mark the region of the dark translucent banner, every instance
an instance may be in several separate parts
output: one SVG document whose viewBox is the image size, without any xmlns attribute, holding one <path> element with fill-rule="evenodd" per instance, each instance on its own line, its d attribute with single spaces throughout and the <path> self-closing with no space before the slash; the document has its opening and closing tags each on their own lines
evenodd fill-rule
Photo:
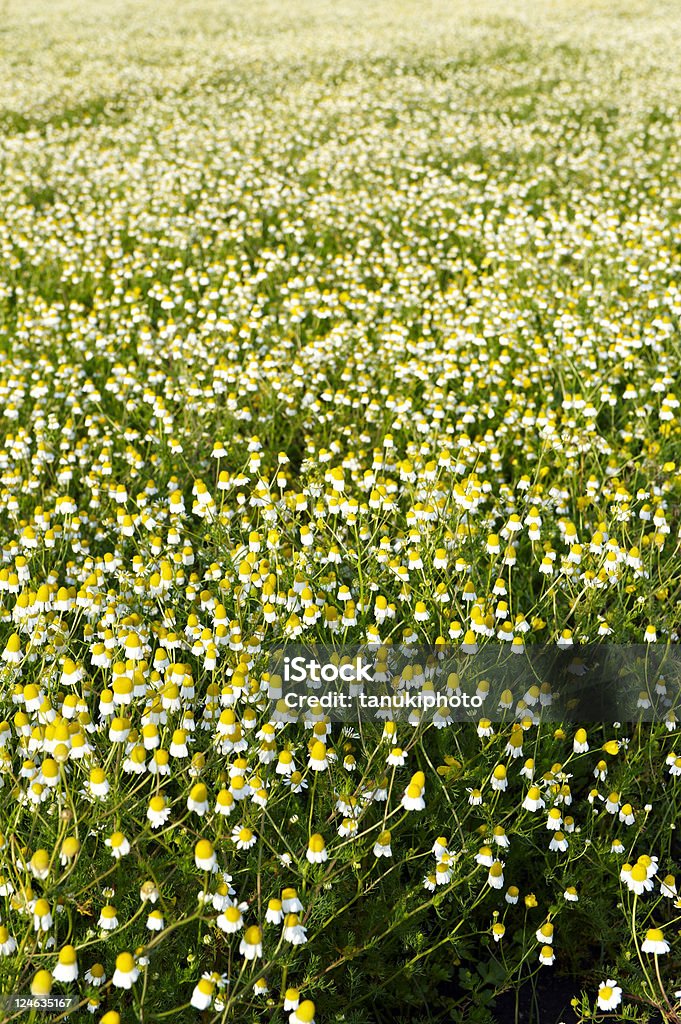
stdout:
<svg viewBox="0 0 681 1024">
<path fill-rule="evenodd" d="M 392 720 L 425 721 L 439 726 L 484 718 L 497 722 L 518 720 L 592 722 L 666 721 L 671 728 L 681 711 L 681 645 L 619 645 L 603 643 L 562 648 L 544 645 L 528 646 L 520 653 L 506 645 L 487 645 L 473 652 L 455 644 L 438 647 L 408 646 L 343 646 L 287 644 L 269 650 L 263 686 L 273 717 L 287 721 L 314 721 L 325 715 L 332 721 L 350 722 Z"/>
</svg>

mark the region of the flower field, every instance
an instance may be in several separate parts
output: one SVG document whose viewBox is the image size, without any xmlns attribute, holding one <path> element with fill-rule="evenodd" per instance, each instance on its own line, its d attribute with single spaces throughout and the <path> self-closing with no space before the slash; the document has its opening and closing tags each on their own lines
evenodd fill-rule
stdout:
<svg viewBox="0 0 681 1024">
<path fill-rule="evenodd" d="M 503 996 L 532 992 L 536 1024 L 558 1024 L 542 1012 L 541 993 L 558 984 L 572 992 L 571 1021 L 681 1021 L 681 754 L 676 703 L 681 612 L 681 262 L 679 5 L 645 0 L 483 0 L 473 8 L 461 0 L 284 1 L 6 0 L 0 9 L 0 893 L 0 1020 L 45 1020 L 41 997 L 72 997 L 49 1010 L 52 1021 L 320 1024 L 511 1024 Z M 270 652 L 316 645 L 413 659 L 390 683 L 395 692 L 426 683 L 442 659 L 508 653 L 518 684 L 478 713 L 360 716 L 292 712 Z M 532 651 L 580 652 L 616 648 L 635 706 L 550 715 L 551 680 L 528 677 Z M 465 686 L 458 671 L 447 678 L 452 694 Z"/>
</svg>

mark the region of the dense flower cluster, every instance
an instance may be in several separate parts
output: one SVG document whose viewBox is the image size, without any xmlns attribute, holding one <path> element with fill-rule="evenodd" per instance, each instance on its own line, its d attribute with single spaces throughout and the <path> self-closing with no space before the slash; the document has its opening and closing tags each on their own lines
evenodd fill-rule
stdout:
<svg viewBox="0 0 681 1024">
<path fill-rule="evenodd" d="M 274 642 L 500 645 L 678 642 L 681 617 L 678 214 L 674 187 L 681 165 L 673 113 L 679 88 L 665 39 L 613 23 L 593 50 L 586 29 L 547 11 L 537 23 L 532 61 L 522 19 L 499 23 L 491 0 L 480 23 L 459 24 L 462 5 L 439 3 L 432 22 L 415 8 L 394 22 L 351 3 L 356 18 L 301 0 L 276 14 L 256 4 L 238 31 L 216 0 L 168 5 L 166 35 L 152 34 L 152 6 L 74 4 L 63 24 L 50 5 L 30 0 L 31 17 L 10 19 L 11 54 L 3 64 L 0 250 L 0 979 L 6 988 L 72 992 L 102 1022 L 118 1022 L 123 990 L 141 1007 L 165 947 L 179 964 L 177 1005 L 224 1020 L 267 1006 L 292 1024 L 313 1024 L 332 970 L 426 915 L 433 930 L 444 911 L 458 957 L 508 947 L 506 969 L 515 980 L 561 961 L 561 937 L 605 888 L 626 910 L 645 1000 L 662 999 L 659 960 L 674 947 L 680 908 L 670 830 L 681 765 L 674 717 L 633 737 L 628 726 L 550 728 L 523 714 L 513 724 L 385 721 L 371 734 L 333 726 L 322 712 L 301 725 L 269 705 L 264 656 Z M 324 948 L 325 934 L 382 892 L 401 915 Z M 603 1012 L 621 1004 L 624 965 L 611 954 L 591 998 Z M 421 948 L 405 939 L 400 953 L 410 971 Z M 33 53 L 47 23 L 48 46 Z"/>
</svg>

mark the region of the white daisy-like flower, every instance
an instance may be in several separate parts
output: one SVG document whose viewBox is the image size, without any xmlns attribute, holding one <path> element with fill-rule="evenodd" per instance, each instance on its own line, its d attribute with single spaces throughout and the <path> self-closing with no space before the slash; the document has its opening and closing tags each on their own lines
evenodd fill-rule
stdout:
<svg viewBox="0 0 681 1024">
<path fill-rule="evenodd" d="M 668 942 L 664 937 L 663 930 L 656 928 L 652 928 L 647 931 L 644 940 L 641 945 L 642 952 L 656 955 L 664 955 L 670 951 L 670 946 Z"/>
<path fill-rule="evenodd" d="M 228 905 L 225 909 L 216 919 L 217 926 L 225 933 L 230 934 L 237 932 L 243 928 L 243 919 L 241 911 L 239 907 L 234 905 Z"/>
<path fill-rule="evenodd" d="M 254 846 L 257 841 L 257 837 L 253 831 L 249 828 L 244 826 L 235 825 L 232 830 L 231 837 L 233 842 L 238 850 L 247 850 Z"/>
<path fill-rule="evenodd" d="M 57 964 L 53 967 L 52 974 L 55 981 L 67 983 L 74 981 L 78 978 L 79 971 L 77 961 L 76 949 L 71 945 L 66 945 L 60 950 Z"/>
<path fill-rule="evenodd" d="M 247 960 L 253 960 L 262 957 L 262 934 L 261 929 L 257 926 L 250 926 L 245 932 L 239 946 L 239 953 Z"/>
<path fill-rule="evenodd" d="M 318 832 L 310 836 L 306 853 L 306 858 L 309 863 L 322 863 L 328 859 L 328 854 L 325 842 L 323 838 Z"/>
<path fill-rule="evenodd" d="M 196 985 L 193 990 L 190 1003 L 193 1008 L 200 1010 L 205 1010 L 209 1008 L 213 1000 L 216 986 L 211 973 L 205 973 Z"/>
<path fill-rule="evenodd" d="M 120 831 L 116 831 L 109 837 L 105 841 L 105 845 L 109 847 L 112 855 L 115 859 L 119 859 L 127 855 L 130 851 L 130 844 L 127 838 Z"/>
<path fill-rule="evenodd" d="M 130 989 L 133 985 L 139 976 L 139 970 L 135 964 L 135 960 L 132 954 L 128 952 L 123 952 L 117 955 L 115 969 L 112 979 L 113 986 L 124 989 Z"/>
<path fill-rule="evenodd" d="M 597 1000 L 598 1008 L 603 1011 L 608 1011 L 616 1009 L 620 1005 L 622 998 L 622 990 L 613 979 L 607 979 L 606 981 L 599 984 Z"/>
<path fill-rule="evenodd" d="M 304 926 L 300 923 L 298 915 L 294 913 L 285 915 L 283 935 L 284 940 L 294 945 L 304 944 L 307 940 L 306 930 Z"/>
<path fill-rule="evenodd" d="M 310 1000 L 303 1000 L 298 1006 L 289 1016 L 289 1024 L 315 1024 L 315 1004 Z"/>
</svg>

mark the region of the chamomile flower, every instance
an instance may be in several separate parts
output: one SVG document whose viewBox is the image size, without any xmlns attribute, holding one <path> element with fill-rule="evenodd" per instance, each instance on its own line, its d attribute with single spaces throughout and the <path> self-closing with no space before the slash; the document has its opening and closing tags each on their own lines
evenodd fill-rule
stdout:
<svg viewBox="0 0 681 1024">
<path fill-rule="evenodd" d="M 216 925 L 224 932 L 228 934 L 235 933 L 243 928 L 243 920 L 241 912 L 238 906 L 230 905 L 216 918 Z"/>
<path fill-rule="evenodd" d="M 315 1004 L 310 1000 L 303 1000 L 298 1006 L 289 1016 L 289 1024 L 315 1024 Z"/>
<path fill-rule="evenodd" d="M 156 794 L 149 802 L 147 810 L 147 817 L 153 830 L 157 829 L 164 825 L 170 816 L 171 812 L 171 808 L 166 805 L 165 798 L 160 794 Z"/>
<path fill-rule="evenodd" d="M 107 904 L 101 909 L 98 921 L 98 927 L 104 931 L 114 931 L 119 925 L 119 921 L 116 909 L 112 904 Z"/>
<path fill-rule="evenodd" d="M 320 741 L 316 741 L 311 748 L 308 764 L 311 769 L 316 772 L 320 772 L 326 770 L 328 766 L 327 749 L 325 744 Z"/>
<path fill-rule="evenodd" d="M 43 880 L 47 878 L 49 873 L 50 859 L 48 852 L 41 848 L 34 853 L 29 862 L 29 867 L 34 877 L 38 879 Z"/>
<path fill-rule="evenodd" d="M 295 913 L 301 913 L 303 910 L 303 905 L 298 896 L 296 888 L 288 887 L 282 890 L 281 899 L 282 907 L 284 914 Z"/>
<path fill-rule="evenodd" d="M 606 981 L 599 984 L 597 999 L 597 1004 L 599 1009 L 605 1012 L 616 1009 L 620 1005 L 622 998 L 622 990 L 613 979 L 607 979 Z"/>
<path fill-rule="evenodd" d="M 239 953 L 247 960 L 253 960 L 262 957 L 262 934 L 261 929 L 254 925 L 247 928 L 241 941 L 239 947 Z"/>
<path fill-rule="evenodd" d="M 670 946 L 668 942 L 664 937 L 663 930 L 656 928 L 652 928 L 647 930 L 644 940 L 641 945 L 642 952 L 656 955 L 664 955 L 670 951 Z"/>
<path fill-rule="evenodd" d="M 495 860 L 493 852 L 490 846 L 485 845 L 480 847 L 474 859 L 477 864 L 488 867 L 491 867 Z"/>
<path fill-rule="evenodd" d="M 33 996 L 44 996 L 49 995 L 52 989 L 53 977 L 50 971 L 41 968 L 34 976 L 31 982 L 30 990 Z"/>
<path fill-rule="evenodd" d="M 192 787 L 187 800 L 187 808 L 191 811 L 193 811 L 200 817 L 204 816 L 208 810 L 209 804 L 207 787 L 202 783 L 197 783 Z"/>
<path fill-rule="evenodd" d="M 495 860 L 490 867 L 487 882 L 490 887 L 497 889 L 502 889 L 504 884 L 503 865 L 502 861 Z"/>
<path fill-rule="evenodd" d="M 323 838 L 320 834 L 316 833 L 311 836 L 308 842 L 308 847 L 306 853 L 306 858 L 309 863 L 322 863 L 328 859 L 328 854 L 325 842 Z"/>
<path fill-rule="evenodd" d="M 95 988 L 100 987 L 106 982 L 106 975 L 104 967 L 101 963 L 97 962 L 88 967 L 85 972 L 84 977 L 87 982 Z"/>
<path fill-rule="evenodd" d="M 534 812 L 545 807 L 545 802 L 542 797 L 540 788 L 537 786 L 531 786 L 523 800 L 522 807 L 526 810 Z"/>
<path fill-rule="evenodd" d="M 131 848 L 128 840 L 121 831 L 115 831 L 105 841 L 105 845 L 109 847 L 113 858 L 117 860 L 129 854 Z"/>
<path fill-rule="evenodd" d="M 678 894 L 676 884 L 676 880 L 674 875 L 668 874 L 660 883 L 660 894 L 668 898 L 677 898 Z"/>
<path fill-rule="evenodd" d="M 33 922 L 35 931 L 47 932 L 52 926 L 53 919 L 49 904 L 46 899 L 41 897 L 35 901 L 33 908 Z"/>
<path fill-rule="evenodd" d="M 412 811 L 419 811 L 425 809 L 425 800 L 423 795 L 425 787 L 425 778 L 420 771 L 414 774 L 410 783 L 406 788 L 401 801 L 402 806 L 405 810 Z"/>
<path fill-rule="evenodd" d="M 283 920 L 284 914 L 281 900 L 276 898 L 269 899 L 265 917 L 266 922 L 272 924 L 279 924 Z"/>
<path fill-rule="evenodd" d="M 196 867 L 204 871 L 213 872 L 217 871 L 217 860 L 214 848 L 212 843 L 205 839 L 201 839 L 195 844 L 194 856 Z"/>
<path fill-rule="evenodd" d="M 57 963 L 53 969 L 52 974 L 55 981 L 67 983 L 74 981 L 78 978 L 79 971 L 78 967 L 76 951 L 72 945 L 65 945 L 60 949 Z"/>
<path fill-rule="evenodd" d="M 290 987 L 286 989 L 284 996 L 284 1011 L 296 1010 L 300 1003 L 300 993 L 298 989 Z"/>
<path fill-rule="evenodd" d="M 113 986 L 124 989 L 130 989 L 139 977 L 139 970 L 136 965 L 133 955 L 128 952 L 122 952 L 116 957 L 115 970 L 112 979 Z"/>
<path fill-rule="evenodd" d="M 549 809 L 547 816 L 546 826 L 548 830 L 556 831 L 560 830 L 563 822 L 562 816 L 560 810 L 556 807 Z"/>
<path fill-rule="evenodd" d="M 213 978 L 211 974 L 206 972 L 199 980 L 193 990 L 190 1001 L 190 1005 L 194 1008 L 200 1010 L 205 1010 L 209 1008 L 213 1000 L 216 986 Z"/>
<path fill-rule="evenodd" d="M 235 825 L 231 833 L 232 840 L 238 850 L 247 850 L 253 847 L 257 841 L 257 837 L 253 831 L 249 828 L 244 826 Z"/>
<path fill-rule="evenodd" d="M 16 940 L 9 932 L 6 926 L 0 924 L 0 956 L 6 957 L 11 955 L 16 950 L 17 946 Z"/>
<path fill-rule="evenodd" d="M 579 728 L 575 734 L 573 742 L 573 749 L 575 753 L 583 753 L 589 750 L 589 747 L 586 730 L 583 728 Z"/>
<path fill-rule="evenodd" d="M 304 944 L 307 940 L 306 929 L 300 922 L 298 915 L 295 913 L 290 913 L 285 916 L 284 920 L 283 939 L 293 945 L 297 945 Z"/>
<path fill-rule="evenodd" d="M 391 838 L 391 832 L 388 830 L 384 830 L 379 835 L 374 845 L 373 850 L 374 856 L 378 858 L 383 857 L 387 858 L 392 857 Z"/>
</svg>

